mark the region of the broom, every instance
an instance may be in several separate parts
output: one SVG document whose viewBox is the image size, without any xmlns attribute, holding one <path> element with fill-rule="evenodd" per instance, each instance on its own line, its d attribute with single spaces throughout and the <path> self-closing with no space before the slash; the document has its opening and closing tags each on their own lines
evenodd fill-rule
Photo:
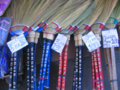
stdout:
<svg viewBox="0 0 120 90">
<path fill-rule="evenodd" d="M 56 19 L 57 23 L 58 21 L 59 20 L 60 23 L 62 21 L 60 20 L 58 19 Z M 57 16 L 55 16 L 55 18 L 50 19 L 56 21 L 54 20 Z M 63 20 L 62 16 L 63 17 L 62 15 L 61 17 Z M 50 20 L 47 22 L 49 23 Z M 60 14 L 58 14 L 59 17 Z M 57 14 L 59 11 L 58 9 L 58 11 Z M 49 33 L 51 32 L 46 32 Z M 69 11 L 68 13 L 70 13 Z M 65 6 L 64 5 L 64 7 L 65 7 Z M 60 10 L 61 12 L 61 9 Z M 69 10 L 70 12 L 70 9 Z M 64 17 L 66 16 L 67 14 L 66 15 Z M 56 27 L 56 29 L 57 29 L 57 28 Z M 52 38 L 52 37 L 51 36 L 51 38 Z"/>
<path fill-rule="evenodd" d="M 92 10 L 94 7 L 95 2 L 94 2 L 88 7 L 90 8 L 87 8 L 76 20 L 71 24 L 74 26 L 76 27 L 72 30 L 75 31 L 80 27 L 76 26 L 89 15 L 92 11 Z M 78 49 L 79 49 L 77 44 L 77 40 L 76 42 L 77 38 L 75 35 L 74 37 L 76 49 L 76 59 L 74 68 L 74 72 L 73 83 L 73 90 L 75 90 L 75 78 L 78 76 L 75 76 L 79 74 L 75 74 L 78 69 L 76 68 L 76 64 L 78 64 Z M 82 84 L 81 81 L 78 83 Z M 81 85 L 80 86 L 79 84 L 80 88 L 82 88 Z M 81 72 L 82 74 L 81 70 L 78 72 Z M 70 31 L 69 33 L 71 34 Z M 78 82 L 77 80 L 76 83 Z M 81 75 L 80 73 L 79 75 Z M 82 54 L 82 53 L 81 52 L 81 54 Z M 81 56 L 81 55 L 80 54 L 80 56 Z M 78 68 L 78 65 L 77 66 Z M 81 67 L 80 66 L 80 68 L 81 68 Z"/>
<path fill-rule="evenodd" d="M 107 58 L 109 70 L 109 74 L 110 78 L 109 78 L 111 85 L 111 89 L 114 90 L 116 86 L 116 90 L 118 86 L 116 79 L 117 80 L 116 70 L 115 57 L 114 58 L 115 54 L 116 53 L 112 53 L 114 52 L 114 48 L 111 48 L 111 58 L 110 55 L 110 51 L 107 47 L 106 51 L 107 55 L 108 58 Z M 120 8 L 119 3 L 120 5 L 120 1 L 118 1 L 118 2 L 112 13 L 107 21 L 105 26 L 107 29 L 114 28 L 115 28 L 115 27 L 117 24 L 118 20 L 120 17 L 120 13 L 119 12 Z"/>
<path fill-rule="evenodd" d="M 79 14 L 79 13 L 74 12 L 69 17 L 67 17 L 67 19 L 65 19 L 63 23 L 65 23 L 65 22 L 68 23 L 69 18 L 72 18 L 72 20 L 71 21 L 73 22 L 78 17 L 77 15 L 80 15 L 81 13 Z M 62 34 L 67 34 L 67 32 L 69 32 L 72 29 L 71 26 L 68 28 L 68 30 L 67 29 L 65 30 L 65 29 L 63 29 L 61 32 Z M 57 88 L 60 89 L 60 83 L 61 83 L 61 81 L 60 78 L 62 77 L 60 75 L 58 76 L 58 80 L 59 82 L 57 83 Z M 76 18 L 73 17 L 73 15 L 75 15 L 76 14 L 77 17 Z M 61 66 L 61 60 L 60 60 L 60 63 L 59 66 Z M 63 26 L 63 28 L 66 28 L 66 26 Z M 90 2 L 88 3 L 87 1 L 86 3 L 88 3 L 89 4 Z M 62 26 L 62 23 L 61 23 L 61 26 Z M 84 9 L 86 9 L 85 7 Z M 66 47 L 68 47 L 68 45 Z M 69 22 L 70 25 L 70 22 Z M 72 32 L 71 32 L 72 35 Z M 64 63 L 67 64 L 67 63 Z M 63 65 L 66 66 L 66 65 Z M 61 68 L 61 67 L 58 67 Z M 58 69 L 61 70 L 61 69 Z M 61 72 L 61 71 L 58 71 Z M 65 86 L 65 85 L 63 84 Z M 82 11 L 82 10 L 81 10 Z M 75 13 L 75 14 L 74 13 Z M 72 18 L 73 17 L 73 18 Z M 66 62 L 66 61 L 65 61 Z M 65 67 L 66 68 L 66 67 Z M 66 71 L 65 72 L 66 72 Z M 64 82 L 65 83 L 65 82 Z M 59 87 L 58 86 L 59 86 Z M 64 88 L 64 87 L 63 88 Z"/>
<path fill-rule="evenodd" d="M 98 23 L 93 24 L 93 26 L 91 28 L 100 42 L 101 38 L 100 40 L 100 35 L 99 35 L 102 28 L 103 30 L 104 24 L 107 20 L 115 6 L 117 2 L 117 0 L 113 2 L 112 0 L 107 0 L 109 1 L 106 1 L 104 9 L 100 16 L 96 22 L 100 22 Z M 99 73 L 101 82 L 99 83 L 101 83 L 100 86 L 101 89 L 104 89 L 104 85 L 102 79 L 103 81 L 103 77 L 102 66 L 101 59 L 100 54 L 101 56 L 100 49 L 99 47 L 95 52 L 96 52 L 98 61 L 98 66 L 99 66 L 98 70 L 99 68 Z"/>
<path fill-rule="evenodd" d="M 17 4 L 16 6 L 17 1 L 14 1 L 12 8 L 13 7 L 13 5 L 15 10 L 12 11 L 14 11 L 20 9 L 18 8 L 16 9 L 16 8 Z M 16 23 L 18 23 L 18 19 L 14 19 L 13 24 Z M 15 17 L 19 18 L 21 17 L 17 17 L 17 15 L 13 14 L 14 17 L 17 18 Z M 24 5 L 23 4 L 23 6 L 24 6 Z M 20 15 L 18 15 L 18 16 L 19 16 Z"/>
<path fill-rule="evenodd" d="M 95 8 L 91 13 L 85 20 L 78 24 L 80 25 L 77 25 L 81 28 L 76 31 L 76 36 L 74 37 L 77 37 L 77 40 L 74 41 L 77 41 L 79 46 L 83 45 L 82 40 L 81 41 L 82 37 L 82 36 L 86 31 L 86 29 L 87 31 L 92 24 L 93 24 L 100 14 L 103 8 L 103 5 L 104 1 L 96 1 L 95 4 Z M 95 86 L 95 82 L 93 82 L 93 89 L 95 89 L 94 84 Z M 93 19 L 92 17 L 95 15 L 95 16 Z M 97 6 L 97 7 L 96 8 L 96 6 Z M 94 77 L 93 76 L 93 78 L 94 78 Z"/>
</svg>

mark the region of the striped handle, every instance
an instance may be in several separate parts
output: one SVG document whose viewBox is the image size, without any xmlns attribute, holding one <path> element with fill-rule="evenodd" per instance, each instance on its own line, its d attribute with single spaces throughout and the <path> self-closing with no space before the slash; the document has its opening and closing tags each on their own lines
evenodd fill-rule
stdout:
<svg viewBox="0 0 120 90">
<path fill-rule="evenodd" d="M 95 82 L 94 83 L 95 79 L 95 71 L 94 58 L 94 53 L 92 51 L 91 55 L 92 63 L 92 89 L 95 90 L 96 89 Z"/>
<path fill-rule="evenodd" d="M 30 45 L 28 45 L 27 50 L 27 90 L 30 90 L 30 84 L 31 80 L 30 75 Z"/>
<path fill-rule="evenodd" d="M 13 87 L 13 75 L 12 77 L 13 73 L 13 54 L 11 52 L 11 58 L 10 67 L 10 71 L 9 84 L 9 89 L 12 89 Z"/>
<path fill-rule="evenodd" d="M 101 90 L 104 90 L 104 86 L 103 75 L 102 65 L 101 58 L 101 54 L 100 49 L 99 47 L 96 51 L 97 55 L 98 65 L 100 78 L 100 82 Z"/>
<path fill-rule="evenodd" d="M 68 45 L 66 43 L 65 47 L 64 56 L 63 69 L 63 71 L 62 76 L 63 74 L 62 79 L 62 83 L 61 90 L 65 90 L 66 77 L 67 65 L 67 60 L 68 56 L 67 58 L 68 52 Z"/>
<path fill-rule="evenodd" d="M 49 88 L 49 84 L 50 76 L 50 69 L 52 56 L 52 50 L 50 50 L 50 52 L 48 62 L 47 71 L 47 75 L 46 84 L 46 88 Z"/>
<path fill-rule="evenodd" d="M 31 62 L 31 90 L 34 90 L 34 43 L 32 42 L 30 42 L 30 48 L 31 60 L 30 64 Z"/>
<path fill-rule="evenodd" d="M 73 90 L 75 90 L 76 84 L 76 65 L 78 58 L 78 46 L 76 46 L 76 57 L 74 66 L 74 70 L 73 81 Z"/>
<path fill-rule="evenodd" d="M 96 75 L 96 81 L 93 82 L 96 82 L 97 90 L 100 90 L 99 73 L 98 73 L 98 63 L 97 63 L 97 56 L 96 56 L 96 52 L 95 51 L 93 51 L 93 55 L 94 55 L 94 64 L 95 64 L 95 75 Z M 96 82 L 97 81 L 97 82 Z"/>
<path fill-rule="evenodd" d="M 42 80 L 41 85 L 41 89 L 39 90 L 43 90 L 44 82 L 46 71 L 48 59 L 51 46 L 51 40 L 48 39 L 47 45 L 46 48 L 45 58 L 43 67 Z"/>
<path fill-rule="evenodd" d="M 58 75 L 57 86 L 57 90 L 60 90 L 61 88 L 61 78 L 62 72 L 63 62 L 63 57 L 62 59 L 63 55 L 64 48 L 62 52 L 62 53 L 59 54 L 59 70 Z"/>
<path fill-rule="evenodd" d="M 43 66 L 45 54 L 46 44 L 46 39 L 44 37 L 43 47 L 42 56 L 40 69 L 39 79 L 38 86 L 38 90 L 40 90 L 41 82 L 42 79 L 40 78 L 42 78 Z"/>
<path fill-rule="evenodd" d="M 14 58 L 13 59 L 14 63 L 13 61 L 13 89 L 17 89 L 17 53 L 16 51 L 13 55 Z"/>
<path fill-rule="evenodd" d="M 83 50 L 82 51 L 83 47 L 81 46 L 79 46 L 79 62 L 78 60 L 79 64 L 78 67 L 79 65 L 79 80 L 78 78 L 79 82 L 78 85 L 79 83 L 78 90 L 82 90 L 82 80 L 83 68 L 83 52 L 82 54 Z"/>
</svg>

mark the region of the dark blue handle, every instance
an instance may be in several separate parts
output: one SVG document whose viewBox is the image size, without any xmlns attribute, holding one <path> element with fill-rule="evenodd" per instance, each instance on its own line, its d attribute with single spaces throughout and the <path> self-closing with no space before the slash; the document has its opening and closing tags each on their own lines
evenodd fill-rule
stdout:
<svg viewBox="0 0 120 90">
<path fill-rule="evenodd" d="M 13 87 L 13 75 L 12 77 L 13 73 L 13 54 L 11 52 L 11 56 L 10 67 L 10 71 L 9 84 L 9 89 L 12 89 Z"/>
<path fill-rule="evenodd" d="M 74 67 L 74 71 L 73 74 L 74 72 L 73 77 L 73 89 L 71 90 L 75 90 L 75 86 L 76 84 L 75 83 L 76 79 L 75 81 L 76 77 L 76 61 L 75 59 Z M 78 52 L 77 49 L 78 49 L 76 45 L 76 59 L 77 57 Z"/>
<path fill-rule="evenodd" d="M 30 61 L 31 64 L 31 90 L 34 90 L 34 43 L 32 41 L 30 44 L 31 49 L 30 50 L 31 60 L 30 58 L 31 62 Z"/>
<path fill-rule="evenodd" d="M 76 47 L 76 71 L 75 84 L 75 88 L 79 88 L 78 87 L 78 80 L 79 78 L 78 73 L 79 73 L 78 70 L 79 72 L 78 67 L 79 69 L 78 63 L 78 59 L 79 57 L 78 56 L 79 52 L 78 51 L 79 47 Z M 75 90 L 76 90 L 77 89 L 75 89 Z"/>
<path fill-rule="evenodd" d="M 17 67 L 17 53 L 16 51 L 13 55 L 14 58 L 12 59 L 14 60 L 13 65 L 13 89 L 17 89 L 17 70 L 18 72 Z"/>
<path fill-rule="evenodd" d="M 31 62 L 30 57 L 30 45 L 28 45 L 27 50 L 27 90 L 31 90 L 30 89 L 31 78 L 30 77 L 31 75 L 30 72 L 31 74 L 30 69 L 31 71 L 30 66 L 30 60 Z"/>
</svg>

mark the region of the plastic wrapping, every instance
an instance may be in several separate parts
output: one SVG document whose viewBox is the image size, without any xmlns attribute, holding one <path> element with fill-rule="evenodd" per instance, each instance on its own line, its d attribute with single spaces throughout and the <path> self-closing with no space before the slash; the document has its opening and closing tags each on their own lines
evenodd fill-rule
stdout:
<svg viewBox="0 0 120 90">
<path fill-rule="evenodd" d="M 3 50 L 2 48 L 2 53 L 1 57 L 2 57 L 0 61 L 1 61 L 0 64 L 1 69 L 0 67 L 1 72 L 0 70 L 0 76 L 3 77 L 5 73 L 6 75 L 9 71 L 9 67 L 10 57 L 10 51 L 7 46 L 8 45 L 4 45 Z"/>
<path fill-rule="evenodd" d="M 9 30 L 11 23 L 11 19 L 13 18 L 5 17 L 0 17 L 0 47 L 5 45 L 9 31 Z"/>
<path fill-rule="evenodd" d="M 9 50 L 5 44 L 7 40 L 8 35 L 11 23 L 11 19 L 13 18 L 5 17 L 0 17 L 0 77 L 3 77 L 5 73 L 6 74 L 8 71 L 8 66 L 9 68 L 8 62 L 8 58 L 7 57 L 8 51 L 6 50 Z"/>
<path fill-rule="evenodd" d="M 11 0 L 0 0 L 0 15 L 1 17 L 9 5 Z"/>
</svg>

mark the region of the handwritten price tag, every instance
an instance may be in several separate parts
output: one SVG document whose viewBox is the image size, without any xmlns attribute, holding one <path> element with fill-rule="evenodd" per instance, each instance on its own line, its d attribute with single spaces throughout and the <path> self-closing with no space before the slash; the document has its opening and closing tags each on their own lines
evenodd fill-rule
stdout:
<svg viewBox="0 0 120 90">
<path fill-rule="evenodd" d="M 26 39 L 23 34 L 19 36 L 12 40 L 8 42 L 7 43 L 8 46 L 11 52 L 13 53 L 19 50 L 28 45 L 28 43 Z"/>
<path fill-rule="evenodd" d="M 61 34 L 58 34 L 58 35 L 53 44 L 51 48 L 55 51 L 59 53 L 61 53 L 66 43 L 67 39 L 67 37 Z"/>
<path fill-rule="evenodd" d="M 103 43 L 103 47 L 105 48 L 118 47 L 119 47 L 119 43 L 118 34 L 116 29 L 111 29 L 103 31 L 102 30 Z"/>
<path fill-rule="evenodd" d="M 93 33 L 92 31 L 82 37 L 83 40 L 89 51 L 91 52 L 100 47 L 101 46 L 100 43 L 96 37 Z"/>
</svg>

